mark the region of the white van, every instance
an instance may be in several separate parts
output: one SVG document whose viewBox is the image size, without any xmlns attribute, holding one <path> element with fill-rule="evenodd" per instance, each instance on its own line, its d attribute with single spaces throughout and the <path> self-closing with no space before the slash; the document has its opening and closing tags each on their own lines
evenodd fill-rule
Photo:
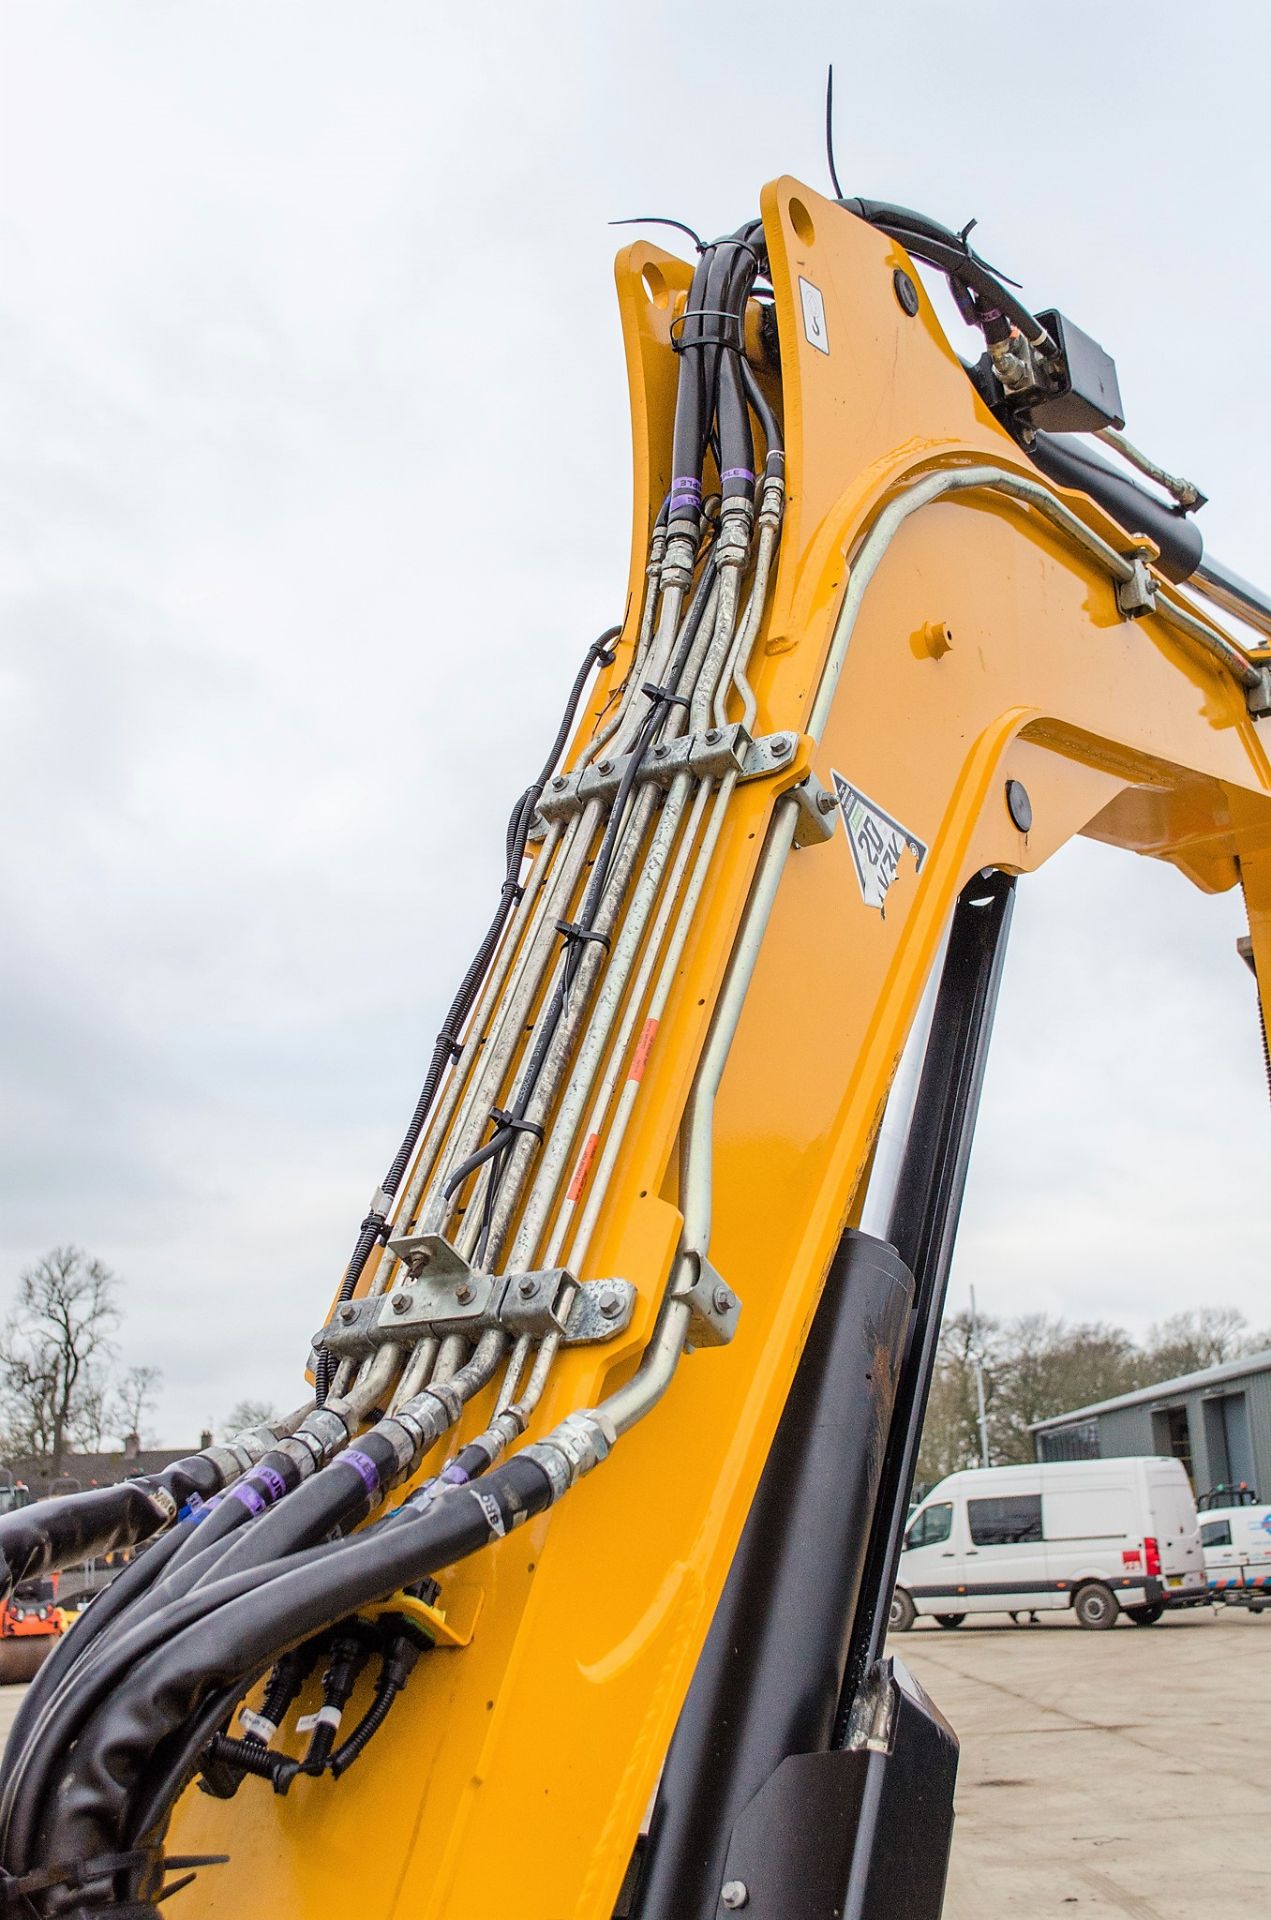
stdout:
<svg viewBox="0 0 1271 1920">
<path fill-rule="evenodd" d="M 1271 1507 L 1244 1504 L 1225 1508 L 1208 1508 L 1200 1515 L 1200 1531 L 1208 1588 L 1214 1600 L 1248 1606 L 1255 1612 L 1271 1605 Z"/>
<path fill-rule="evenodd" d="M 907 1631 L 918 1615 L 933 1615 L 942 1626 L 955 1627 L 971 1612 L 1035 1612 L 1072 1607 L 1081 1626 L 1095 1630 L 1113 1626 L 1122 1610 L 1137 1624 L 1154 1624 L 1168 1605 L 1196 1604 L 1208 1598 L 1196 1507 L 1184 1467 L 1173 1458 L 1126 1457 L 1108 1460 L 1048 1463 L 958 1472 L 945 1479 L 925 1498 L 907 1525 L 890 1620 L 892 1630 Z"/>
</svg>

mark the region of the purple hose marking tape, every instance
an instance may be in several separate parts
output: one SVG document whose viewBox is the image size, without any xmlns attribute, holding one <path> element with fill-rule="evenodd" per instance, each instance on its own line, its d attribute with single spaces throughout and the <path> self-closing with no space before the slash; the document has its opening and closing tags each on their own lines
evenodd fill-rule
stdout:
<svg viewBox="0 0 1271 1920">
<path fill-rule="evenodd" d="M 668 512 L 670 520 L 675 520 L 683 511 L 696 515 L 700 510 L 700 502 L 695 495 L 671 495 Z"/>
<path fill-rule="evenodd" d="M 248 1483 L 244 1483 L 233 1488 L 228 1496 L 246 1507 L 253 1516 L 263 1511 L 269 1503 L 259 1491 Z"/>
<path fill-rule="evenodd" d="M 373 1499 L 379 1495 L 382 1483 L 379 1469 L 374 1460 L 360 1450 L 350 1448 L 338 1457 L 341 1462 L 352 1466 L 362 1480 L 368 1494 Z"/>
<path fill-rule="evenodd" d="M 254 1476 L 257 1482 L 263 1485 L 270 1503 L 276 1502 L 286 1494 L 286 1483 L 283 1477 L 273 1469 L 263 1466 L 257 1466 Z"/>
<path fill-rule="evenodd" d="M 701 480 L 692 476 L 674 476 L 670 485 L 672 493 L 679 491 L 689 492 L 700 497 L 702 492 L 702 485 Z"/>
<path fill-rule="evenodd" d="M 466 1485 L 469 1481 L 470 1475 L 456 1464 L 452 1463 L 443 1472 L 440 1477 L 443 1482 L 455 1485 Z"/>
<path fill-rule="evenodd" d="M 734 479 L 740 479 L 750 482 L 754 481 L 755 475 L 752 470 L 744 468 L 731 468 L 724 471 L 721 475 L 721 481 L 725 482 Z"/>
</svg>

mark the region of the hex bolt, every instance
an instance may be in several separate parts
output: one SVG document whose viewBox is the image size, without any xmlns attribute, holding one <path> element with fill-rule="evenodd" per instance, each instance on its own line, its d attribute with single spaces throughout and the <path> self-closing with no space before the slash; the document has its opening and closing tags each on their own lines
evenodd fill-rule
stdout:
<svg viewBox="0 0 1271 1920">
<path fill-rule="evenodd" d="M 399 1291 L 394 1294 L 392 1310 L 396 1314 L 402 1314 L 409 1310 L 411 1303 L 411 1297 L 409 1293 L 404 1291 Z"/>
<path fill-rule="evenodd" d="M 612 773 L 614 768 L 614 762 L 609 758 L 598 763 L 598 772 L 602 775 L 607 775 Z"/>
<path fill-rule="evenodd" d="M 455 1289 L 456 1300 L 462 1305 L 468 1304 L 474 1298 L 474 1290 L 467 1280 L 460 1280 Z"/>
<path fill-rule="evenodd" d="M 770 744 L 771 752 L 774 758 L 783 758 L 790 752 L 792 743 L 788 736 L 782 734 L 774 737 Z"/>
<path fill-rule="evenodd" d="M 1032 826 L 1033 814 L 1031 799 L 1024 784 L 1015 778 L 1006 780 L 1005 795 L 1007 807 L 1012 822 L 1021 833 L 1027 834 Z"/>
<path fill-rule="evenodd" d="M 615 1318 L 621 1313 L 623 1303 L 620 1294 L 612 1288 L 604 1289 L 599 1298 L 599 1311 L 605 1318 Z"/>
<path fill-rule="evenodd" d="M 817 808 L 821 814 L 828 815 L 834 812 L 838 803 L 835 794 L 823 789 L 817 796 Z"/>
<path fill-rule="evenodd" d="M 720 1903 L 727 1911 L 735 1911 L 741 1909 L 748 1903 L 749 1893 L 745 1882 L 732 1880 L 725 1883 L 721 1890 Z"/>
<path fill-rule="evenodd" d="M 719 1285 L 714 1290 L 712 1298 L 715 1311 L 720 1314 L 726 1314 L 734 1304 L 732 1295 L 729 1289 L 723 1285 Z"/>
<path fill-rule="evenodd" d="M 711 728 L 705 732 L 704 737 L 705 742 L 709 745 L 714 745 L 718 743 L 722 737 L 721 729 L 715 728 Z"/>
<path fill-rule="evenodd" d="M 531 1275 L 525 1275 L 518 1281 L 518 1292 L 521 1298 L 527 1300 L 531 1299 L 538 1293 L 538 1281 Z"/>
<path fill-rule="evenodd" d="M 418 1278 L 423 1271 L 430 1263 L 432 1256 L 427 1249 L 416 1249 L 407 1256 L 407 1267 L 412 1276 Z"/>
<path fill-rule="evenodd" d="M 339 1313 L 339 1320 L 347 1325 L 356 1320 L 357 1316 L 357 1307 L 351 1302 L 341 1306 Z"/>
<path fill-rule="evenodd" d="M 561 791 L 567 786 L 567 776 L 563 774 L 558 774 L 552 778 L 551 784 L 554 790 Z"/>
<path fill-rule="evenodd" d="M 654 746 L 653 753 L 655 758 L 665 758 L 669 751 L 669 744 L 664 742 L 660 742 Z"/>
</svg>

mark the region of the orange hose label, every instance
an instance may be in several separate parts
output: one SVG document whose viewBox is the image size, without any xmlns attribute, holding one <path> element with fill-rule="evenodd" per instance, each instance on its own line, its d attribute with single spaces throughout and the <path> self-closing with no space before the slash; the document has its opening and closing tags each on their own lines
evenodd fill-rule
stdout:
<svg viewBox="0 0 1271 1920">
<path fill-rule="evenodd" d="M 651 1018 L 646 1021 L 641 1033 L 632 1062 L 629 1078 L 630 1082 L 639 1082 L 643 1074 L 651 1046 L 659 1024 L 657 1018 Z"/>
<path fill-rule="evenodd" d="M 567 1201 L 572 1204 L 578 1201 L 590 1172 L 598 1144 L 599 1135 L 596 1131 L 588 1136 L 578 1160 L 572 1181 L 567 1191 Z"/>
</svg>

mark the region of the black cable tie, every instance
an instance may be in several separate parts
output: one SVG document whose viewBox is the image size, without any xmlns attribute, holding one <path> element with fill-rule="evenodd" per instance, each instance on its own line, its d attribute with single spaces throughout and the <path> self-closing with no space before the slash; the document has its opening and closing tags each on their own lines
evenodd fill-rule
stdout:
<svg viewBox="0 0 1271 1920">
<path fill-rule="evenodd" d="M 616 649 L 612 648 L 604 649 L 593 647 L 591 655 L 598 666 L 606 668 L 612 665 L 616 658 Z"/>
<path fill-rule="evenodd" d="M 700 347 L 714 346 L 740 352 L 744 351 L 744 322 L 739 314 L 721 309 L 695 309 L 676 316 L 669 328 L 669 342 L 674 352 L 681 353 Z M 731 323 L 735 331 L 735 338 L 726 329 L 719 332 L 699 334 L 692 339 L 683 339 L 683 329 L 688 321 L 709 319 L 710 317 Z"/>
<path fill-rule="evenodd" d="M 603 945 L 606 950 L 610 949 L 610 937 L 604 933 L 564 919 L 557 919 L 554 924 L 565 940 L 582 943 L 593 942 Z"/>
<path fill-rule="evenodd" d="M 463 1043 L 455 1035 L 443 1030 L 437 1037 L 436 1042 L 437 1047 L 445 1047 L 453 1061 L 457 1061 L 463 1050 Z"/>
<path fill-rule="evenodd" d="M 504 882 L 501 888 L 501 894 L 511 899 L 517 905 L 524 896 L 524 887 L 520 882 L 509 879 Z"/>
<path fill-rule="evenodd" d="M 525 1118 L 519 1118 L 508 1110 L 495 1107 L 490 1109 L 490 1118 L 501 1129 L 505 1129 L 515 1132 L 526 1132 L 532 1134 L 542 1141 L 544 1137 L 544 1130 L 542 1126 Z"/>
<path fill-rule="evenodd" d="M 669 689 L 650 682 L 642 685 L 640 690 L 652 703 L 663 702 L 670 705 L 677 705 L 687 708 L 691 705 L 688 696 L 680 696 Z"/>
<path fill-rule="evenodd" d="M 377 1239 L 382 1240 L 386 1238 L 388 1228 L 388 1224 L 384 1215 L 370 1211 L 360 1224 L 359 1232 L 374 1231 Z"/>
</svg>

